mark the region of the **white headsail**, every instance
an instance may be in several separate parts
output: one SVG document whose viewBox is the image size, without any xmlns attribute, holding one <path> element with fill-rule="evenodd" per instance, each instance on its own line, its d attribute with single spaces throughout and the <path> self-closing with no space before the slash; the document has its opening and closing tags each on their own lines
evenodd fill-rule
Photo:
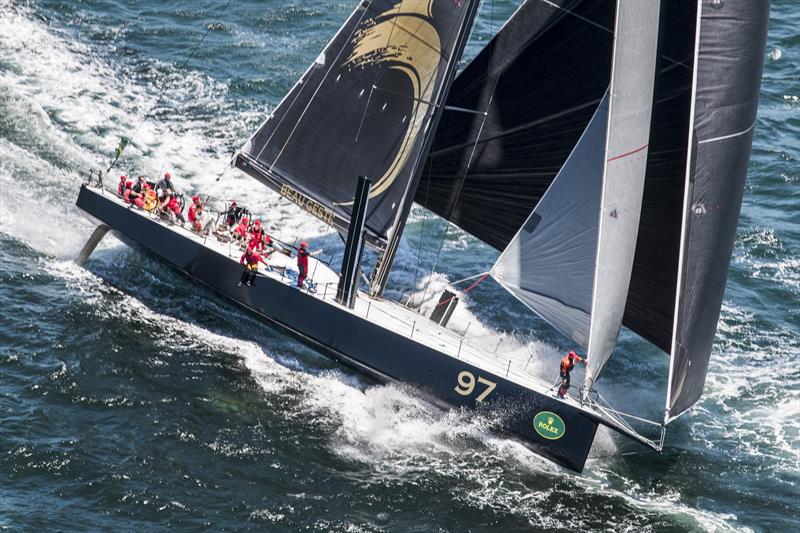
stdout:
<svg viewBox="0 0 800 533">
<path fill-rule="evenodd" d="M 608 118 L 608 95 L 606 94 L 569 157 L 534 210 L 498 259 L 490 272 L 494 279 L 562 333 L 584 348 L 588 346 L 592 291 L 598 231 L 598 211 L 600 204 L 605 140 Z"/>
<path fill-rule="evenodd" d="M 617 7 L 611 86 L 577 144 L 543 197 L 491 269 L 493 277 L 526 305 L 579 345 L 589 350 L 590 384 L 594 380 L 613 350 L 621 326 L 633 262 L 640 214 L 646 166 L 658 40 L 660 0 L 619 0 Z"/>
<path fill-rule="evenodd" d="M 624 314 L 637 240 L 647 160 L 658 42 L 660 0 L 619 0 L 617 5 L 610 96 L 608 130 L 606 137 L 605 164 L 601 205 L 599 216 L 599 232 L 593 293 L 586 379 L 587 388 L 591 387 L 611 355 L 616 345 Z"/>
</svg>

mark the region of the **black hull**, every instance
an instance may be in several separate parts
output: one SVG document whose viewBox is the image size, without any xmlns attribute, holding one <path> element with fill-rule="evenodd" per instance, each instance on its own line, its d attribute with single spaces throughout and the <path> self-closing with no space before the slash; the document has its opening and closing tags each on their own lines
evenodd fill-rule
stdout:
<svg viewBox="0 0 800 533">
<path fill-rule="evenodd" d="M 567 468 L 580 472 L 583 468 L 599 422 L 587 413 L 554 398 L 526 388 L 485 370 L 449 356 L 355 315 L 344 308 L 300 291 L 271 278 L 260 278 L 257 286 L 250 288 L 236 286 L 242 270 L 238 262 L 177 233 L 159 222 L 147 219 L 93 190 L 82 186 L 76 205 L 97 221 L 107 225 L 127 241 L 135 243 L 164 260 L 185 274 L 244 307 L 324 354 L 381 382 L 403 382 L 418 388 L 437 402 L 448 406 L 487 409 L 499 414 L 503 430 L 514 434 L 537 453 Z M 459 374 L 465 371 L 497 385 L 482 403 L 475 399 L 484 390 L 480 382 L 472 395 L 464 396 L 456 391 Z M 545 438 L 534 428 L 534 416 L 538 418 L 542 433 L 564 421 L 554 440 Z"/>
</svg>

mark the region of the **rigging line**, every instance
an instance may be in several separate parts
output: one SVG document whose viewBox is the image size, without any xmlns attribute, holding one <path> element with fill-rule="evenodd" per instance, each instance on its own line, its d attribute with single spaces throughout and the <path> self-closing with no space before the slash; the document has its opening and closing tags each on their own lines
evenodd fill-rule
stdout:
<svg viewBox="0 0 800 533">
<path fill-rule="evenodd" d="M 464 295 L 472 290 L 489 276 L 489 272 L 485 272 L 478 275 L 480 278 L 463 291 Z M 434 306 L 437 307 L 448 304 L 457 297 L 454 295 L 447 299 L 438 303 Z"/>
<path fill-rule="evenodd" d="M 463 189 L 464 184 L 467 178 L 477 147 L 480 142 L 481 136 L 488 117 L 489 112 L 501 74 L 498 73 L 486 105 L 486 111 L 481 120 L 481 124 L 472 147 L 468 161 L 462 179 L 459 184 L 451 211 L 451 213 L 454 211 Z M 431 274 L 428 278 L 421 302 L 424 302 L 444 244 L 448 232 L 453 224 L 448 220 L 446 227 L 431 269 Z M 490 28 L 493 24 L 494 9 L 494 0 L 492 0 L 490 14 Z M 490 46 L 494 47 L 494 40 L 492 40 Z"/>
<path fill-rule="evenodd" d="M 203 43 L 212 29 L 216 26 L 220 19 L 227 9 L 233 2 L 233 0 L 228 0 L 212 23 L 207 26 L 206 30 L 199 41 L 193 47 L 184 61 L 178 68 L 178 70 L 183 70 Z M 157 96 L 156 101 L 150 108 L 132 134 L 128 139 L 128 143 L 130 144 L 140 129 L 149 118 L 153 112 L 158 106 L 169 87 L 165 85 Z M 112 162 L 106 173 L 110 171 L 121 155 L 121 152 Z"/>
<path fill-rule="evenodd" d="M 547 122 L 570 114 L 574 112 L 582 110 L 589 107 L 595 107 L 601 102 L 602 98 L 598 98 L 589 101 L 535 120 L 531 121 L 484 138 L 482 142 L 487 142 L 511 135 L 532 127 L 538 126 Z M 475 141 L 470 141 L 444 148 L 435 153 L 439 154 L 443 154 L 455 151 L 458 151 L 471 145 Z"/>
<path fill-rule="evenodd" d="M 487 274 L 489 274 L 489 272 L 487 271 L 464 278 L 448 283 L 452 286 L 481 277 Z"/>
<path fill-rule="evenodd" d="M 412 292 L 417 284 L 418 275 L 421 264 L 421 255 L 424 236 L 425 226 L 428 216 L 426 215 L 422 221 L 419 241 L 417 253 L 417 262 L 414 274 L 414 281 L 412 287 Z M 427 205 L 429 197 L 430 185 L 430 175 L 429 173 L 426 188 L 425 200 Z M 428 166 L 430 171 L 432 165 L 431 161 Z M 411 301 L 410 297 L 407 304 Z"/>
<path fill-rule="evenodd" d="M 539 0 L 539 1 L 552 7 L 565 12 L 583 21 L 608 33 L 614 33 L 614 30 L 608 28 L 585 17 L 571 10 L 558 5 L 550 0 Z M 676 67 L 682 67 L 687 69 L 691 68 L 683 61 L 679 61 L 663 54 L 659 55 L 671 63 Z"/>
</svg>

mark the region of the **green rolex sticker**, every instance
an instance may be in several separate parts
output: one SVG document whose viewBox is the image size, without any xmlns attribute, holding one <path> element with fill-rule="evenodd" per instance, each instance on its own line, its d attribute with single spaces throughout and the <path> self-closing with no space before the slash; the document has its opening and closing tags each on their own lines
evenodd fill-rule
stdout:
<svg viewBox="0 0 800 533">
<path fill-rule="evenodd" d="M 562 419 L 555 413 L 547 411 L 541 411 L 535 415 L 533 422 L 534 428 L 539 435 L 548 440 L 556 440 L 561 438 L 565 433 L 565 425 Z"/>
</svg>

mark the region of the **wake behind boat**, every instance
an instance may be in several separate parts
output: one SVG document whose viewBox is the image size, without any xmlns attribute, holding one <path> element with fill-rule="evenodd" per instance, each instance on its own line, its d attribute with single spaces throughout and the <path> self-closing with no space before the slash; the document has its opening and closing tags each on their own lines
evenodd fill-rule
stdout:
<svg viewBox="0 0 800 533">
<path fill-rule="evenodd" d="M 311 257 L 308 269 L 317 292 L 294 289 L 291 261 L 279 254 L 253 287 L 239 285 L 241 251 L 216 235 L 199 235 L 165 223 L 105 189 L 102 178 L 81 188 L 77 205 L 100 224 L 80 256 L 85 259 L 109 229 L 324 353 L 379 380 L 407 383 L 443 404 L 493 412 L 501 430 L 513 433 L 542 455 L 568 468 L 582 471 L 599 423 L 655 449 L 662 449 L 666 426 L 700 398 L 718 319 L 745 176 L 759 86 L 769 4 L 706 5 L 702 3 L 623 0 L 598 4 L 586 1 L 527 1 L 457 79 L 456 72 L 478 5 L 477 1 L 376 1 L 361 2 L 324 51 L 233 160 L 233 164 L 347 236 L 343 263 L 338 273 Z M 446 294 L 430 319 L 382 297 L 414 197 L 422 204 L 503 252 L 488 272 L 515 297 L 588 352 L 587 378 L 579 398 L 559 397 L 554 387 L 519 368 L 504 365 L 443 327 L 455 301 Z M 616 345 L 623 324 L 671 355 L 664 420 L 651 421 L 605 404 L 594 388 Z M 545 61 L 557 36 L 575 36 L 568 44 L 573 62 Z M 367 284 L 361 284 L 361 254 L 368 245 L 381 254 Z M 657 427 L 655 437 L 642 436 L 629 422 Z M 729 62 L 716 61 L 720 48 L 730 51 Z M 543 82 L 525 84 L 533 72 Z"/>
</svg>

